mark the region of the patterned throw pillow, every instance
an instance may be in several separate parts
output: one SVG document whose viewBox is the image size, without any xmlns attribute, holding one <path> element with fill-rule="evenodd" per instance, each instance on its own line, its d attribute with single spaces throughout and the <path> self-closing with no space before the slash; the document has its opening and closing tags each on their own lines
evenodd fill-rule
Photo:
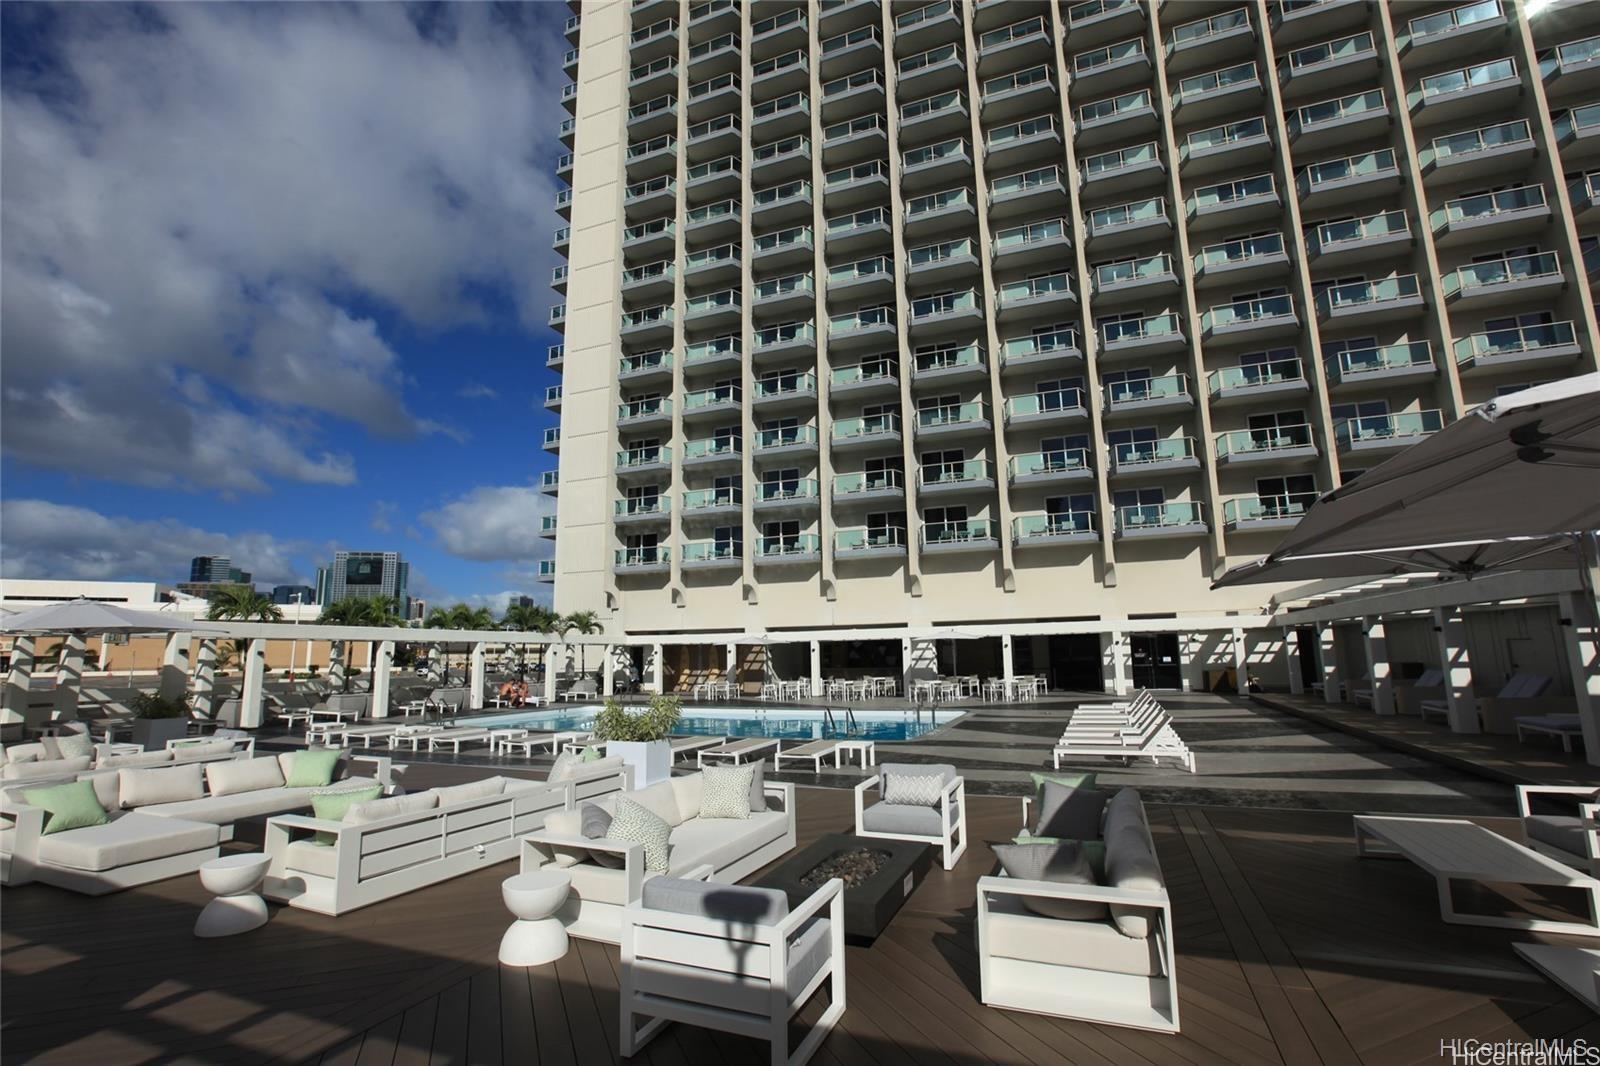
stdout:
<svg viewBox="0 0 1600 1066">
<path fill-rule="evenodd" d="M 581 760 L 580 756 L 570 751 L 559 753 L 547 777 L 547 782 L 556 782 L 570 779 L 578 768 Z"/>
<path fill-rule="evenodd" d="M 616 811 L 608 831 L 609 838 L 639 843 L 644 846 L 645 869 L 649 871 L 666 872 L 669 865 L 669 842 L 671 827 L 666 821 L 644 807 L 628 799 L 619 797 Z"/>
<path fill-rule="evenodd" d="M 703 785 L 699 816 L 703 819 L 748 819 L 751 813 L 749 799 L 751 784 L 754 774 L 754 767 L 749 765 L 710 767 L 703 771 Z"/>
<path fill-rule="evenodd" d="M 942 774 L 916 775 L 897 773 L 888 776 L 884 786 L 883 801 L 887 803 L 933 807 L 937 805 L 944 786 L 944 780 Z"/>
<path fill-rule="evenodd" d="M 60 758 L 67 759 L 93 755 L 95 751 L 94 743 L 91 737 L 84 733 L 71 732 L 55 738 L 56 746 L 60 754 Z"/>
</svg>

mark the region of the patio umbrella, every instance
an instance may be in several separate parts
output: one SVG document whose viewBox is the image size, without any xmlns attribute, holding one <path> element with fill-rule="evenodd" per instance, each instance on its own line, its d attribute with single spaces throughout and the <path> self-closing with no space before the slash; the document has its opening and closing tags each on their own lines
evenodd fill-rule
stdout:
<svg viewBox="0 0 1600 1066">
<path fill-rule="evenodd" d="M 1219 588 L 1255 583 L 1427 573 L 1469 578 L 1494 571 L 1573 568 L 1588 572 L 1595 530 L 1600 530 L 1600 374 L 1588 374 L 1493 399 L 1446 428 L 1317 500 L 1278 548 L 1263 559 L 1230 569 L 1212 587 Z"/>
</svg>

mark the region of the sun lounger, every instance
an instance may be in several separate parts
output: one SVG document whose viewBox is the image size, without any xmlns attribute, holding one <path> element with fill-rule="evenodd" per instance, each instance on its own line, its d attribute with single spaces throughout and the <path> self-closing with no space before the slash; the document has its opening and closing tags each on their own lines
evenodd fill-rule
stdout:
<svg viewBox="0 0 1600 1066">
<path fill-rule="evenodd" d="M 1491 700 L 1500 701 L 1523 699 L 1532 700 L 1542 695 L 1551 683 L 1551 679 L 1542 675 L 1518 673 L 1509 678 L 1496 695 L 1479 700 L 1480 720 L 1488 726 L 1488 717 L 1484 703 Z M 1426 720 L 1431 717 L 1448 719 L 1448 700 L 1424 700 L 1420 705 L 1421 717 Z M 1501 732 L 1511 732 L 1502 728 Z"/>
<path fill-rule="evenodd" d="M 756 753 L 770 749 L 782 749 L 778 738 L 755 737 L 737 740 L 718 747 L 703 749 L 696 753 L 697 765 L 703 768 L 705 758 L 710 757 L 727 760 L 733 764 L 737 765 Z"/>
<path fill-rule="evenodd" d="M 427 737 L 429 751 L 437 751 L 442 745 L 449 745 L 454 753 L 459 753 L 463 744 L 489 744 L 492 737 L 490 730 L 483 728 L 458 728 L 442 730 Z"/>
<path fill-rule="evenodd" d="M 1525 741 L 1524 733 L 1533 733 L 1556 736 L 1560 739 L 1564 751 L 1571 753 L 1573 737 L 1582 740 L 1583 732 L 1579 715 L 1574 714 L 1555 714 L 1517 718 L 1515 724 L 1519 741 Z"/>
<path fill-rule="evenodd" d="M 337 738 L 338 746 L 353 746 L 359 743 L 363 747 L 370 748 L 374 741 L 386 739 L 394 735 L 403 726 L 398 722 L 389 723 L 376 722 L 346 726 L 332 731 L 331 736 Z"/>
<path fill-rule="evenodd" d="M 718 747 L 726 743 L 726 736 L 715 736 L 692 735 L 671 738 L 671 754 L 674 762 L 681 758 L 686 757 L 701 750 Z"/>
<path fill-rule="evenodd" d="M 394 734 L 388 738 L 389 748 L 394 749 L 409 746 L 412 751 L 418 751 L 421 744 L 434 734 L 443 731 L 444 726 L 432 724 L 401 725 Z"/>
<path fill-rule="evenodd" d="M 840 741 L 836 739 L 819 739 L 786 749 L 780 749 L 775 755 L 775 768 L 781 768 L 783 759 L 812 760 L 815 773 L 821 773 L 823 760 L 831 755 L 837 768 L 840 764 Z"/>
<path fill-rule="evenodd" d="M 1059 770 L 1063 758 L 1096 757 L 1120 758 L 1127 762 L 1135 758 L 1148 758 L 1158 764 L 1161 758 L 1174 758 L 1191 773 L 1195 772 L 1194 755 L 1172 727 L 1170 717 L 1164 710 L 1145 711 L 1122 728 L 1099 723 L 1086 726 L 1068 726 L 1053 751 L 1054 767 Z"/>
</svg>

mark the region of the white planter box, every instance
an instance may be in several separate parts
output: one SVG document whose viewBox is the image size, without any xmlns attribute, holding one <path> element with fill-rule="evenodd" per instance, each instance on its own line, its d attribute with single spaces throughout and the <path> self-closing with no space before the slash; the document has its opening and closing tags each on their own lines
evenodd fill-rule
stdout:
<svg viewBox="0 0 1600 1066">
<path fill-rule="evenodd" d="M 171 718 L 169 719 L 135 719 L 132 724 L 134 742 L 141 744 L 147 750 L 160 750 L 165 748 L 169 740 L 180 739 L 187 736 L 188 718 Z"/>
<path fill-rule="evenodd" d="M 606 753 L 608 757 L 620 757 L 633 771 L 633 789 L 640 789 L 671 777 L 671 743 L 665 740 L 648 742 L 606 742 Z"/>
</svg>

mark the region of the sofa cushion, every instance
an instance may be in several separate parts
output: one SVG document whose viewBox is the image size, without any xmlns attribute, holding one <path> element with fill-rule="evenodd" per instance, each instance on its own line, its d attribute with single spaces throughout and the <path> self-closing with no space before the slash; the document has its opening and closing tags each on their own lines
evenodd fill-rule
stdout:
<svg viewBox="0 0 1600 1066">
<path fill-rule="evenodd" d="M 580 863 L 564 868 L 570 879 L 570 895 L 576 899 L 622 906 L 628 903 L 628 881 L 626 871 L 620 868 L 609 868 L 587 863 Z M 647 873 L 647 877 L 652 880 L 659 875 Z"/>
<path fill-rule="evenodd" d="M 52 746 L 42 741 L 21 743 L 8 746 L 5 750 L 5 763 L 10 764 L 59 759 L 59 754 L 54 751 Z"/>
<path fill-rule="evenodd" d="M 931 807 L 937 804 L 943 791 L 944 780 L 939 773 L 916 774 L 901 772 L 885 778 L 882 796 L 882 801 L 889 804 Z"/>
<path fill-rule="evenodd" d="M 597 839 L 606 837 L 613 817 L 596 803 L 586 802 L 579 806 L 580 828 L 581 835 L 590 839 Z"/>
<path fill-rule="evenodd" d="M 869 832 L 901 834 L 935 838 L 943 836 L 940 808 L 879 802 L 864 809 L 862 816 L 862 827 Z M 953 801 L 950 806 L 950 819 L 952 826 L 956 823 L 959 813 L 959 804 Z"/>
<path fill-rule="evenodd" d="M 1577 857 L 1588 857 L 1588 849 L 1582 819 L 1574 816 L 1535 815 L 1523 819 L 1525 835 L 1531 839 L 1558 849 Z"/>
<path fill-rule="evenodd" d="M 1073 921 L 1039 916 L 1027 910 L 1015 896 L 990 893 L 987 918 L 978 930 L 982 949 L 992 956 L 1146 977 L 1160 976 L 1163 972 L 1160 939 L 1126 937 L 1109 921 Z"/>
<path fill-rule="evenodd" d="M 891 779 L 897 774 L 909 774 L 919 776 L 939 774 L 944 785 L 954 781 L 957 775 L 955 767 L 951 764 L 917 764 L 883 763 L 878 766 L 877 771 L 881 778 L 880 793 L 889 788 Z"/>
<path fill-rule="evenodd" d="M 803 990 L 812 979 L 830 960 L 831 925 L 829 918 L 815 917 L 803 924 L 799 933 L 789 944 L 789 960 L 786 987 L 793 994 Z"/>
<path fill-rule="evenodd" d="M 209 761 L 232 758 L 234 747 L 232 740 L 222 739 L 182 745 L 171 751 L 173 761 L 179 763 L 201 761 Z"/>
<path fill-rule="evenodd" d="M 88 755 L 76 758 L 66 759 L 36 760 L 18 763 L 9 763 L 0 769 L 0 779 L 14 781 L 44 780 L 54 778 L 69 778 L 89 769 L 92 761 Z"/>
<path fill-rule="evenodd" d="M 1043 787 L 1046 782 L 1053 782 L 1069 788 L 1096 788 L 1096 773 L 1064 773 L 1030 772 L 1033 790 L 1033 801 L 1036 805 L 1042 801 Z"/>
<path fill-rule="evenodd" d="M 286 783 L 277 759 L 270 756 L 257 758 L 207 763 L 205 767 L 205 775 L 210 796 L 217 797 L 263 789 L 283 787 Z"/>
<path fill-rule="evenodd" d="M 1036 836 L 1025 830 L 1014 837 L 1013 844 L 1054 844 L 1069 843 L 1076 844 L 1087 858 L 1097 884 L 1105 884 L 1105 844 L 1103 840 L 1065 840 L 1060 838 Z"/>
<path fill-rule="evenodd" d="M 557 782 L 572 779 L 582 766 L 582 760 L 579 754 L 569 751 L 564 751 L 558 754 L 547 777 L 548 782 Z"/>
<path fill-rule="evenodd" d="M 547 815 L 544 828 L 548 833 L 568 837 L 584 836 L 582 819 L 579 811 L 571 811 L 557 810 Z M 599 805 L 590 803 L 585 805 Z"/>
<path fill-rule="evenodd" d="M 651 879 L 643 885 L 641 903 L 646 909 L 726 921 L 746 926 L 771 926 L 782 920 L 789 912 L 787 894 L 777 889 L 732 885 L 664 876 Z"/>
<path fill-rule="evenodd" d="M 279 753 L 277 757 L 285 781 L 289 780 L 294 774 L 295 764 L 304 752 L 296 750 Z M 345 752 L 341 749 L 337 749 L 339 757 L 329 783 L 336 782 L 344 778 L 349 771 L 350 764 Z"/>
<path fill-rule="evenodd" d="M 708 820 L 747 820 L 752 813 L 749 802 L 750 785 L 754 772 L 753 767 L 736 765 L 707 768 L 700 776 L 704 782 L 698 817 Z"/>
<path fill-rule="evenodd" d="M 218 826 L 128 812 L 100 825 L 40 838 L 38 854 L 42 862 L 65 868 L 96 872 L 217 847 L 219 838 Z"/>
<path fill-rule="evenodd" d="M 707 864 L 720 871 L 784 835 L 788 827 L 787 814 L 781 811 L 754 812 L 736 827 L 728 820 L 690 820 L 672 829 L 670 840 L 671 848 L 668 872 L 673 875 L 681 875 L 702 864 Z"/>
<path fill-rule="evenodd" d="M 701 811 L 704 800 L 704 789 L 705 777 L 702 771 L 669 778 L 671 785 L 678 816 L 676 820 L 668 819 L 675 826 L 688 819 L 701 816 Z"/>
<path fill-rule="evenodd" d="M 648 808 L 628 797 L 619 799 L 609 834 L 610 839 L 641 843 L 644 847 L 646 870 L 666 872 L 669 868 L 671 826 L 661 817 Z"/>
<path fill-rule="evenodd" d="M 120 809 L 119 782 L 119 773 L 115 771 L 93 770 L 80 775 L 78 779 L 90 782 L 102 807 L 108 811 L 114 811 Z"/>
<path fill-rule="evenodd" d="M 310 810 L 312 789 L 291 789 L 280 787 L 255 790 L 214 797 L 141 807 L 141 813 L 220 825 L 230 825 L 238 821 Z"/>
<path fill-rule="evenodd" d="M 677 779 L 670 779 L 626 794 L 625 798 L 650 811 L 670 826 L 677 826 L 690 816 L 684 814 L 678 806 L 676 789 L 673 782 Z"/>
<path fill-rule="evenodd" d="M 99 769 L 142 768 L 172 764 L 175 760 L 173 751 L 163 749 L 122 755 L 101 754 L 95 766 Z"/>
<path fill-rule="evenodd" d="M 390 818 L 419 813 L 438 808 L 439 804 L 437 795 L 429 791 L 376 799 L 354 804 L 346 811 L 343 821 L 352 824 L 364 824 Z"/>
<path fill-rule="evenodd" d="M 289 770 L 283 776 L 284 783 L 291 787 L 325 787 L 332 782 L 342 751 L 334 748 L 320 747 L 309 747 L 304 751 L 296 753 Z"/>
<path fill-rule="evenodd" d="M 86 732 L 70 732 L 52 739 L 59 758 L 67 759 L 92 756 L 95 748 L 93 740 Z"/>
<path fill-rule="evenodd" d="M 1112 887 L 1145 891 L 1156 891 L 1164 888 L 1164 882 L 1154 854 L 1151 840 L 1142 827 L 1124 826 L 1106 839 L 1106 882 Z M 1111 904 L 1111 913 L 1117 929 L 1129 937 L 1147 937 L 1150 932 L 1152 911 L 1148 908 L 1135 905 Z"/>
<path fill-rule="evenodd" d="M 752 768 L 752 776 L 749 795 L 749 807 L 752 812 L 758 812 L 767 810 L 767 799 L 765 793 L 765 777 L 767 760 L 763 758 L 755 761 L 743 764 Z"/>
<path fill-rule="evenodd" d="M 127 768 L 119 770 L 119 805 L 125 809 L 201 798 L 205 794 L 201 766 L 195 764 L 157 768 Z"/>
<path fill-rule="evenodd" d="M 283 852 L 285 869 L 318 877 L 332 878 L 337 876 L 339 850 L 336 848 L 307 839 L 301 839 L 290 842 Z"/>
<path fill-rule="evenodd" d="M 994 855 L 1007 875 L 1016 879 L 1076 885 L 1096 885 L 1095 874 L 1088 855 L 1077 840 L 1051 843 L 992 845 Z M 1109 915 L 1106 905 L 1099 901 L 1020 896 L 1026 909 L 1043 916 L 1071 920 L 1103 920 Z"/>
<path fill-rule="evenodd" d="M 1142 832 L 1146 832 L 1146 825 L 1140 793 L 1135 788 L 1125 787 L 1116 792 L 1106 804 L 1102 820 L 1101 838 L 1108 838 L 1124 827 L 1132 826 L 1137 828 Z"/>
<path fill-rule="evenodd" d="M 380 798 L 382 790 L 381 785 L 374 784 L 352 788 L 348 786 L 311 790 L 311 801 L 314 817 L 320 820 L 333 821 L 343 821 L 345 815 L 352 806 Z M 320 842 L 334 843 L 335 838 L 333 833 L 318 832 L 314 838 Z"/>
<path fill-rule="evenodd" d="M 51 835 L 69 830 L 105 824 L 108 820 L 106 808 L 98 800 L 92 781 L 85 780 L 27 790 L 24 795 L 28 805 L 44 809 L 48 814 L 41 831 L 41 835 Z"/>
<path fill-rule="evenodd" d="M 1100 838 L 1103 810 L 1109 798 L 1108 794 L 1098 789 L 1081 787 L 1075 788 L 1047 781 L 1043 786 L 1041 800 L 1038 806 L 1033 832 L 1037 835 L 1076 840 L 1091 840 Z"/>
<path fill-rule="evenodd" d="M 459 785 L 437 787 L 431 790 L 437 797 L 439 806 L 444 807 L 479 799 L 504 794 L 506 782 L 503 776 L 493 776 Z"/>
</svg>

